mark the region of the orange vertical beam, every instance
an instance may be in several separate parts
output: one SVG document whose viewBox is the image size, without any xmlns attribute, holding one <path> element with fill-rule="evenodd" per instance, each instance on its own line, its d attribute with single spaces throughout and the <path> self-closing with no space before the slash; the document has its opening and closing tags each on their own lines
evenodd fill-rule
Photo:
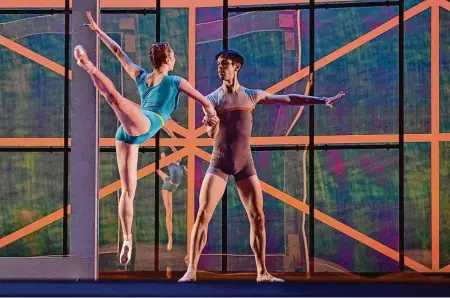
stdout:
<svg viewBox="0 0 450 298">
<path fill-rule="evenodd" d="M 439 271 L 440 265 L 440 243 L 439 239 L 440 235 L 439 193 L 440 189 L 439 184 L 439 115 L 439 94 L 440 90 L 439 75 L 439 7 L 438 3 L 433 3 L 431 9 L 431 115 L 432 123 L 431 128 L 432 132 L 431 155 L 431 182 L 432 186 L 431 191 L 431 195 L 432 239 L 432 271 Z"/>
<path fill-rule="evenodd" d="M 189 255 L 190 239 L 191 232 L 194 224 L 195 212 L 195 156 L 192 151 L 188 153 L 188 183 L 187 214 L 187 255 Z M 195 6 L 189 6 L 189 44 L 188 55 L 189 81 L 195 88 L 195 75 L 196 35 L 196 26 L 195 28 L 196 20 L 196 10 Z M 188 139 L 195 138 L 195 101 L 190 98 L 188 102 Z"/>
</svg>

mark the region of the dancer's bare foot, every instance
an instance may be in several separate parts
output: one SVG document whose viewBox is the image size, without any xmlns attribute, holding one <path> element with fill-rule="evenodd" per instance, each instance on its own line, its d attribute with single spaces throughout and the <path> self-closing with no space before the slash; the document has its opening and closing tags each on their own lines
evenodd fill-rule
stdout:
<svg viewBox="0 0 450 298">
<path fill-rule="evenodd" d="M 188 270 L 184 275 L 183 277 L 178 280 L 178 282 L 195 282 L 196 280 L 196 272 L 192 271 L 193 270 Z"/>
<path fill-rule="evenodd" d="M 167 251 L 171 251 L 172 250 L 172 246 L 173 244 L 172 239 L 169 239 L 167 245 Z"/>
<path fill-rule="evenodd" d="M 74 56 L 77 61 L 77 65 L 84 69 L 89 73 L 93 73 L 96 69 L 96 68 L 93 63 L 89 60 L 88 56 L 85 50 L 81 45 L 77 45 L 74 49 Z"/>
<path fill-rule="evenodd" d="M 284 282 L 284 280 L 279 278 L 277 278 L 266 272 L 267 273 L 262 274 L 257 276 L 257 281 L 258 283 L 267 282 Z"/>
</svg>

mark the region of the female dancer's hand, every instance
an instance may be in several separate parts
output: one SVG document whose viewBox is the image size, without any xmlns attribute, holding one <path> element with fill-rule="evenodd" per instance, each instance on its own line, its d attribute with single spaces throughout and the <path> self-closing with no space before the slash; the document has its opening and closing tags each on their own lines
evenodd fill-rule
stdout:
<svg viewBox="0 0 450 298">
<path fill-rule="evenodd" d="M 211 104 L 210 104 L 205 107 L 204 106 L 204 111 L 207 118 L 213 118 L 217 116 L 216 111 L 213 105 Z"/>
<path fill-rule="evenodd" d="M 92 31 L 96 32 L 100 29 L 96 22 L 94 20 L 90 11 L 87 11 L 86 13 L 87 19 L 88 17 L 89 22 L 88 24 L 84 24 L 84 25 L 89 27 Z"/>
<path fill-rule="evenodd" d="M 210 118 L 206 116 L 205 115 L 202 122 L 206 127 L 206 129 L 208 136 L 214 139 L 217 135 L 219 131 L 219 125 L 220 119 L 216 116 Z"/>
<path fill-rule="evenodd" d="M 345 96 L 345 93 L 342 91 L 336 95 L 332 97 L 327 98 L 325 103 L 327 107 L 328 107 L 332 108 L 334 103 L 341 99 L 341 98 Z"/>
<path fill-rule="evenodd" d="M 202 121 L 202 123 L 206 126 L 206 130 L 209 137 L 214 138 L 216 137 L 219 131 L 219 125 L 220 119 L 219 119 L 215 110 L 213 106 L 212 105 L 204 109 L 205 115 Z M 212 106 L 212 110 L 208 111 L 208 108 L 211 108 Z"/>
</svg>

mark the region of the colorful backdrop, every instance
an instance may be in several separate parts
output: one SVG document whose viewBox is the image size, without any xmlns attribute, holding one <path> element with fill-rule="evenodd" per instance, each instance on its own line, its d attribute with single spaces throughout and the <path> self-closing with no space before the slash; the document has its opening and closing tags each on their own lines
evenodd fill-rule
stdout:
<svg viewBox="0 0 450 298">
<path fill-rule="evenodd" d="M 405 253 L 407 270 L 423 272 L 450 271 L 449 235 L 450 126 L 448 104 L 450 93 L 450 36 L 450 3 L 445 0 L 405 1 Z M 384 144 L 398 142 L 398 93 L 398 7 L 374 7 L 316 10 L 314 23 L 315 59 L 314 87 L 316 95 L 325 96 L 344 90 L 348 96 L 332 109 L 321 107 L 315 109 L 315 144 Z M 315 232 L 315 272 L 398 272 L 398 240 L 399 154 L 397 149 L 347 150 L 314 152 Z M 64 85 L 64 15 L 0 14 L 0 144 L 1 148 L 32 147 L 59 147 L 63 145 Z M 176 140 L 161 131 L 161 151 L 168 155 L 162 165 L 181 155 L 189 171 L 173 198 L 174 214 L 174 249 L 168 253 L 164 248 L 167 240 L 162 199 L 159 210 L 155 210 L 155 153 L 140 153 L 134 232 L 136 245 L 132 264 L 127 270 L 154 270 L 154 220 L 157 211 L 160 216 L 160 269 L 185 270 L 184 258 L 195 214 L 200 186 L 208 165 L 212 144 L 201 125 L 202 114 L 200 106 L 183 96 L 179 107 L 168 126 L 176 133 Z M 62 253 L 62 222 L 64 157 L 62 152 L 25 152 L 11 149 L 0 152 L 0 203 L 0 257 L 58 255 Z M 303 93 L 308 89 L 310 22 L 309 10 L 287 10 L 229 14 L 229 47 L 242 53 L 246 60 L 239 80 L 244 86 L 282 93 Z M 253 152 L 264 195 L 264 208 L 266 215 L 268 266 L 271 271 L 307 271 L 309 237 L 308 232 L 309 177 L 308 152 L 302 148 L 298 151 Z M 187 79 L 205 95 L 219 87 L 214 56 L 222 47 L 222 7 L 218 4 L 162 0 L 161 39 L 171 44 L 178 58 L 174 73 Z M 117 215 L 119 180 L 114 152 L 101 152 L 100 160 L 100 270 L 124 270 L 118 263 L 121 235 Z M 304 145 L 309 143 L 309 109 L 278 106 L 258 106 L 254 114 L 252 144 L 256 146 L 279 145 Z M 100 25 L 136 63 L 150 70 L 149 47 L 156 39 L 156 19 L 155 15 L 121 14 L 103 14 Z M 254 260 L 249 243 L 249 224 L 231 178 L 227 188 L 227 271 L 254 271 Z M 200 263 L 202 269 L 216 271 L 222 270 L 222 207 L 220 203 L 210 225 L 207 245 Z M 102 45 L 100 51 L 100 67 L 127 98 L 139 102 L 135 84 L 122 69 L 113 55 Z M 113 146 L 117 121 L 110 107 L 101 101 L 100 145 L 104 147 Z M 24 7 L 46 7 L 48 1 L 29 1 Z M 117 7 L 116 1 L 103 0 L 103 7 Z M 129 7 L 146 7 L 141 2 L 129 0 Z M 0 8 L 14 8 L 14 3 L 0 3 Z M 175 145 L 178 153 L 174 155 L 168 145 Z M 242 0 L 230 5 L 245 5 L 247 1 Z M 71 27 L 72 31 L 89 29 Z M 146 146 L 155 146 L 152 139 Z"/>
</svg>

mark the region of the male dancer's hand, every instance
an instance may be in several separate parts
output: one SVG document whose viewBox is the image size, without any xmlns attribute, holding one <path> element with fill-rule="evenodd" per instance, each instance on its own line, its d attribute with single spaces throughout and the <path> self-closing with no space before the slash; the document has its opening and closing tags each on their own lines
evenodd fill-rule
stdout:
<svg viewBox="0 0 450 298">
<path fill-rule="evenodd" d="M 94 20 L 92 16 L 92 13 L 89 11 L 86 12 L 87 19 L 88 17 L 89 22 L 88 24 L 84 24 L 84 26 L 88 26 L 92 31 L 97 32 L 99 28 L 99 27 Z"/>
<path fill-rule="evenodd" d="M 326 106 L 332 108 L 334 103 L 341 99 L 341 98 L 345 96 L 345 93 L 342 91 L 340 92 L 336 95 L 332 97 L 327 98 L 326 101 Z"/>
</svg>

